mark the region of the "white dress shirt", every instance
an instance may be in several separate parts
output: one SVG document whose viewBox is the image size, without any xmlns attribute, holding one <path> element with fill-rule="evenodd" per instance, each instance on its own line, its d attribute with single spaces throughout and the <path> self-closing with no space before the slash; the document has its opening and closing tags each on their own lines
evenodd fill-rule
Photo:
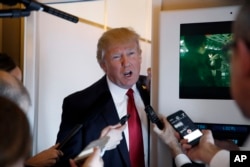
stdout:
<svg viewBox="0 0 250 167">
<path fill-rule="evenodd" d="M 138 90 L 137 89 L 135 84 L 132 88 L 134 92 L 134 97 L 135 103 L 138 113 L 139 116 L 141 120 L 141 124 L 143 137 L 144 153 L 145 167 L 148 167 L 148 163 L 147 165 L 148 159 L 148 136 L 147 117 L 146 113 L 144 110 L 145 106 L 140 95 Z M 107 79 L 108 86 L 112 96 L 118 115 L 120 119 L 127 114 L 127 104 L 128 98 L 126 94 L 128 90 L 129 89 L 124 89 L 116 85 L 110 81 L 108 77 L 106 77 Z M 127 126 L 124 131 L 125 139 L 126 137 L 127 147 L 129 151 L 129 143 L 128 130 L 128 126 Z"/>
</svg>

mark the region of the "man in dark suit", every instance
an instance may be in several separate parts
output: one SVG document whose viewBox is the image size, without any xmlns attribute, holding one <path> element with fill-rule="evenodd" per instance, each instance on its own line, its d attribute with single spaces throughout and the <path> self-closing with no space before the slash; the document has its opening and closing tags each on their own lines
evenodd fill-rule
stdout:
<svg viewBox="0 0 250 167">
<path fill-rule="evenodd" d="M 106 74 L 102 78 L 89 87 L 81 91 L 73 93 L 64 99 L 63 104 L 63 109 L 60 127 L 57 137 L 57 142 L 61 142 L 69 132 L 77 124 L 83 124 L 83 128 L 71 139 L 69 143 L 62 148 L 64 155 L 59 162 L 57 166 L 68 166 L 66 162 L 69 158 L 73 158 L 80 153 L 83 148 L 92 141 L 98 138 L 103 128 L 109 125 L 117 124 L 122 117 L 127 114 L 127 104 L 128 98 L 126 93 L 129 89 L 133 89 L 136 108 L 139 115 L 143 138 L 143 151 L 140 153 L 144 156 L 145 167 L 149 166 L 149 154 L 149 134 L 148 119 L 144 110 L 145 106 L 150 103 L 149 93 L 145 88 L 138 80 L 140 75 L 141 57 L 141 49 L 139 43 L 139 35 L 131 29 L 125 28 L 115 28 L 104 33 L 98 42 L 97 49 L 97 59 L 100 66 Z M 106 151 L 103 157 L 104 165 L 106 167 L 137 167 L 131 165 L 129 150 L 129 143 L 134 142 L 135 141 L 129 141 L 129 135 L 128 128 L 126 128 L 123 134 L 123 138 L 120 144 L 115 149 Z M 139 136 L 134 136 L 136 140 Z"/>
</svg>

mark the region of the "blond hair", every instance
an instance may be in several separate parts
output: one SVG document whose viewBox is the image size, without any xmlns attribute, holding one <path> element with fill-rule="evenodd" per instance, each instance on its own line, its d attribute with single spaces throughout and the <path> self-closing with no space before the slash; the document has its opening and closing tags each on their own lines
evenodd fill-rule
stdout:
<svg viewBox="0 0 250 167">
<path fill-rule="evenodd" d="M 130 28 L 120 27 L 122 28 L 116 28 L 109 30 L 104 33 L 103 34 L 98 41 L 97 48 L 97 61 L 100 63 L 98 64 L 102 63 L 105 53 L 106 53 L 110 46 L 112 46 L 116 44 L 121 44 L 126 43 L 131 41 L 135 41 L 138 45 L 138 49 L 140 50 L 141 49 L 140 47 L 139 40 L 140 36 L 133 30 Z"/>
</svg>

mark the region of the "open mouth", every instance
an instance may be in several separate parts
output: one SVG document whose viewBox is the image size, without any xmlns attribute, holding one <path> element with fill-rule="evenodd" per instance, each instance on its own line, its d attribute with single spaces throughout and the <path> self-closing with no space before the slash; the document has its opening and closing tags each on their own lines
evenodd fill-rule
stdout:
<svg viewBox="0 0 250 167">
<path fill-rule="evenodd" d="M 127 71 L 129 72 L 125 72 L 124 75 L 124 76 L 129 77 L 132 75 L 132 71 Z"/>
</svg>

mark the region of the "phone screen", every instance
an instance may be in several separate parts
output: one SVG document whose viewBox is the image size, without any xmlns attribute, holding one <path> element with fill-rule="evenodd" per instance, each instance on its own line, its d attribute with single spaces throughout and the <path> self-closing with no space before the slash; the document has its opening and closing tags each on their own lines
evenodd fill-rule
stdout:
<svg viewBox="0 0 250 167">
<path fill-rule="evenodd" d="M 174 128 L 177 132 L 179 132 L 181 136 L 185 139 L 187 139 L 189 144 L 193 145 L 197 144 L 199 142 L 199 138 L 203 135 L 202 134 L 201 132 L 193 122 L 184 111 L 180 110 L 176 112 L 167 117 L 167 118 L 169 122 Z"/>
</svg>

